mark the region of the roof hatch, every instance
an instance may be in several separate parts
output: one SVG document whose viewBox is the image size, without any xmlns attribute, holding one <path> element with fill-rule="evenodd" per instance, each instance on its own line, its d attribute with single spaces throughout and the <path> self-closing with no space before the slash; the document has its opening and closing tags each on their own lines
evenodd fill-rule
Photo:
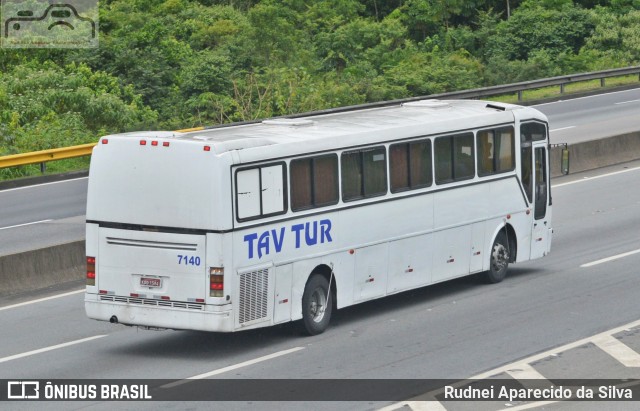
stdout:
<svg viewBox="0 0 640 411">
<path fill-rule="evenodd" d="M 310 126 L 314 124 L 313 120 L 301 118 L 276 118 L 262 121 L 263 124 L 267 125 L 286 126 L 293 127 Z"/>
<path fill-rule="evenodd" d="M 433 109 L 442 109 L 451 107 L 451 105 L 447 102 L 435 99 L 429 99 L 425 100 L 414 101 L 401 104 L 404 107 L 426 108 Z"/>
</svg>

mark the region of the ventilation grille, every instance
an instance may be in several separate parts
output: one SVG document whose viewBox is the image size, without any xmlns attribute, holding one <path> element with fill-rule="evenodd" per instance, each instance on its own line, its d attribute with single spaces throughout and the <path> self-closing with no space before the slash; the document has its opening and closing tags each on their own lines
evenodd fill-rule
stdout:
<svg viewBox="0 0 640 411">
<path fill-rule="evenodd" d="M 178 250 L 197 251 L 197 244 L 181 243 L 167 242 L 153 241 L 141 240 L 127 239 L 111 237 L 106 238 L 108 244 L 114 245 L 134 247 L 153 248 L 163 249 Z"/>
<path fill-rule="evenodd" d="M 200 304 L 180 302 L 176 302 L 161 300 L 127 297 L 123 296 L 101 295 L 100 298 L 101 301 L 106 301 L 124 303 L 136 305 L 140 305 L 160 307 L 178 308 L 202 311 L 204 310 L 204 304 Z"/>
<path fill-rule="evenodd" d="M 266 318 L 267 314 L 268 298 L 268 291 L 269 269 L 264 269 L 256 271 L 249 272 L 240 275 L 239 297 L 239 323 L 244 324 L 256 320 Z"/>
</svg>

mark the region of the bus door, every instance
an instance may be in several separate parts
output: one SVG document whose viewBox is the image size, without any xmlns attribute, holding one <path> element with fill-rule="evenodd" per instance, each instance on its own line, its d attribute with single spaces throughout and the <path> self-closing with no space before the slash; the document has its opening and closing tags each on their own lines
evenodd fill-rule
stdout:
<svg viewBox="0 0 640 411">
<path fill-rule="evenodd" d="M 538 258 L 546 255 L 549 249 L 551 232 L 550 221 L 551 216 L 550 203 L 550 190 L 548 166 L 548 152 L 546 143 L 533 144 L 533 171 L 533 220 L 531 250 L 531 259 Z"/>
</svg>

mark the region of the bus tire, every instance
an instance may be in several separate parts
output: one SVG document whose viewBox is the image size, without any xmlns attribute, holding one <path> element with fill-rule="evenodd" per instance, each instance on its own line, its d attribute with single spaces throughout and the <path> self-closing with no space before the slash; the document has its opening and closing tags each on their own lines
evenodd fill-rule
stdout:
<svg viewBox="0 0 640 411">
<path fill-rule="evenodd" d="M 491 248 L 490 257 L 489 270 L 483 273 L 483 280 L 487 283 L 493 284 L 501 282 L 505 277 L 507 272 L 510 259 L 508 241 L 504 231 L 500 231 L 497 235 Z"/>
<path fill-rule="evenodd" d="M 302 299 L 302 311 L 304 331 L 309 335 L 316 335 L 325 331 L 329 324 L 333 305 L 330 300 L 329 289 L 329 285 L 325 277 L 319 274 L 312 274 L 305 287 Z"/>
</svg>

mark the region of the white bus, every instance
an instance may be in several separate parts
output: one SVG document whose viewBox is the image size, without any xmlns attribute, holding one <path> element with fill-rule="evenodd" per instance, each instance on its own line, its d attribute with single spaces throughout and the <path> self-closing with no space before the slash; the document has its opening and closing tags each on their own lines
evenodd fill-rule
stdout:
<svg viewBox="0 0 640 411">
<path fill-rule="evenodd" d="M 232 332 L 299 320 L 309 335 L 324 332 L 333 310 L 403 291 L 476 273 L 492 284 L 503 280 L 509 264 L 539 258 L 549 253 L 552 235 L 547 118 L 535 109 L 513 105 L 475 101 L 422 100 L 377 107 L 363 107 L 187 132 L 147 132 L 112 135 L 101 138 L 92 155 L 89 179 L 86 241 L 87 261 L 86 312 L 89 318 L 142 327 Z"/>
</svg>

